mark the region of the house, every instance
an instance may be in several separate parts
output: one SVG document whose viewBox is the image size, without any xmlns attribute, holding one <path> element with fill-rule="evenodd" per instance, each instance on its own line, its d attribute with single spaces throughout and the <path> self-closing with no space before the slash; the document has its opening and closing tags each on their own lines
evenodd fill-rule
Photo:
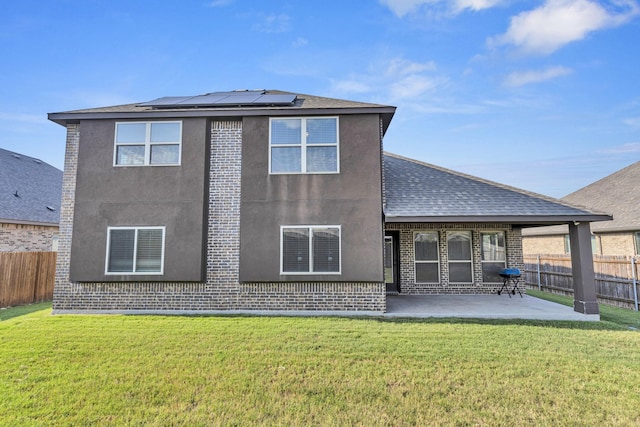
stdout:
<svg viewBox="0 0 640 427">
<path fill-rule="evenodd" d="M 62 180 L 62 171 L 38 159 L 6 150 L 0 148 L 0 252 L 56 251 L 57 247 Z"/>
<path fill-rule="evenodd" d="M 385 312 L 387 294 L 494 293 L 502 284 L 498 269 L 522 265 L 521 230 L 525 226 L 569 223 L 576 243 L 576 311 L 587 314 L 598 313 L 590 251 L 582 250 L 589 235 L 589 222 L 611 218 L 550 199 L 383 152 L 382 141 L 395 112 L 395 107 L 271 90 L 212 92 L 204 95 L 166 97 L 143 103 L 48 114 L 49 119 L 67 128 L 66 166 L 63 183 L 60 249 L 53 305 L 55 312 L 91 311 L 110 312 L 201 312 L 223 310 L 301 310 Z"/>
<path fill-rule="evenodd" d="M 595 223 L 591 225 L 592 238 L 592 253 L 598 255 L 604 255 L 627 256 L 640 255 L 640 212 L 638 208 L 640 204 L 640 160 L 618 171 L 572 193 L 560 199 L 574 205 L 583 206 L 590 210 L 608 212 L 613 215 L 613 220 Z M 568 227 L 564 225 L 552 226 L 528 229 L 523 232 L 523 246 L 525 254 L 568 254 L 572 252 L 568 237 Z"/>
</svg>

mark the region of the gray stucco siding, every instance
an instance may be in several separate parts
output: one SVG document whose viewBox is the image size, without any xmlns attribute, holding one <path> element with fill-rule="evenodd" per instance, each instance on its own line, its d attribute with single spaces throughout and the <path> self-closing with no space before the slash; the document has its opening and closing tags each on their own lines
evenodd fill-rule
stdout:
<svg viewBox="0 0 640 427">
<path fill-rule="evenodd" d="M 180 166 L 113 167 L 115 121 L 83 121 L 78 153 L 78 167 L 71 256 L 71 280 L 79 282 L 136 281 L 204 281 L 204 246 L 206 230 L 205 212 L 207 153 L 208 129 L 206 119 L 184 119 L 182 130 L 182 160 Z M 164 268 L 164 275 L 105 275 L 105 265 L 108 227 L 120 226 L 166 226 Z"/>
<path fill-rule="evenodd" d="M 383 229 L 381 211 L 382 205 L 379 118 L 377 114 L 367 115 L 348 115 L 339 117 L 340 159 L 340 174 L 313 174 L 269 175 L 269 117 L 245 118 L 243 124 L 240 247 L 240 282 L 330 281 L 335 282 L 379 282 L 383 280 L 382 254 Z M 311 275 L 280 275 L 280 227 L 292 225 L 341 225 L 341 274 Z"/>
</svg>

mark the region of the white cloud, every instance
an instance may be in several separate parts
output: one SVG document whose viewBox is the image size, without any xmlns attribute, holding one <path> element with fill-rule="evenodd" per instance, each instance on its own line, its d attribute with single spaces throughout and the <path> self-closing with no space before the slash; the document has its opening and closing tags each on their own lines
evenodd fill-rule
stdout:
<svg viewBox="0 0 640 427">
<path fill-rule="evenodd" d="M 298 37 L 292 44 L 293 47 L 297 48 L 302 47 L 308 45 L 308 40 L 302 37 Z"/>
<path fill-rule="evenodd" d="M 433 73 L 437 68 L 435 63 L 431 61 L 425 62 L 413 62 L 400 57 L 396 57 L 371 66 L 368 74 L 352 75 L 345 79 L 333 81 L 333 90 L 341 94 L 357 93 L 359 94 L 368 93 L 383 97 L 389 101 L 394 102 L 413 99 L 419 99 L 424 94 L 431 91 L 446 83 L 447 79 L 441 76 L 434 76 Z"/>
<path fill-rule="evenodd" d="M 232 2 L 233 4 L 233 0 L 212 0 L 205 5 L 208 7 L 213 7 L 211 8 L 219 7 L 223 7 L 231 4 Z"/>
<path fill-rule="evenodd" d="M 639 128 L 640 130 L 640 117 L 632 117 L 623 120 L 623 123 L 634 128 Z"/>
<path fill-rule="evenodd" d="M 434 78 L 427 76 L 419 75 L 413 74 L 415 75 L 410 75 L 392 83 L 389 87 L 389 95 L 392 100 L 396 100 L 418 98 L 425 93 L 434 89 L 442 83 L 443 83 L 442 79 Z"/>
<path fill-rule="evenodd" d="M 394 58 L 390 60 L 388 65 L 386 69 L 386 74 L 390 76 L 409 75 L 419 73 L 426 71 L 434 71 L 436 68 L 436 64 L 432 61 L 424 63 L 418 63 L 410 61 L 400 58 Z"/>
<path fill-rule="evenodd" d="M 503 0 L 455 0 L 453 8 L 455 12 L 460 12 L 466 9 L 477 11 L 494 7 L 499 5 L 505 1 Z"/>
<path fill-rule="evenodd" d="M 438 3 L 440 0 L 379 0 L 381 4 L 386 6 L 397 16 L 401 18 L 406 15 L 412 13 L 416 12 L 422 5 L 427 4 L 431 4 Z"/>
<path fill-rule="evenodd" d="M 0 121 L 15 122 L 27 123 L 38 124 L 46 123 L 47 122 L 45 114 L 34 114 L 12 113 L 0 112 Z"/>
<path fill-rule="evenodd" d="M 290 17 L 285 14 L 269 14 L 271 15 L 266 15 L 260 23 L 254 26 L 254 30 L 255 29 L 261 32 L 268 33 L 281 33 L 289 31 L 291 27 L 290 21 Z"/>
<path fill-rule="evenodd" d="M 491 46 L 512 45 L 517 47 L 526 53 L 535 54 L 549 54 L 569 43 L 583 39 L 593 32 L 601 29 L 618 26 L 627 22 L 640 12 L 640 8 L 635 0 L 613 0 L 605 6 L 591 0 L 548 0 L 540 7 L 530 11 L 523 12 L 511 18 L 510 26 L 506 33 L 489 39 L 487 43 Z"/>
<path fill-rule="evenodd" d="M 379 0 L 381 4 L 386 6 L 397 16 L 401 18 L 407 15 L 415 13 L 427 6 L 439 9 L 446 9 L 449 13 L 458 14 L 465 10 L 477 11 L 494 7 L 506 1 L 504 0 L 416 0 Z"/>
<path fill-rule="evenodd" d="M 635 142 L 631 143 L 627 143 L 617 146 L 606 149 L 599 151 L 602 153 L 615 154 L 636 153 L 640 153 L 640 142 Z"/>
<path fill-rule="evenodd" d="M 553 67 L 550 67 L 544 70 L 536 71 L 526 71 L 514 72 L 510 74 L 505 78 L 504 83 L 506 86 L 517 87 L 529 84 L 543 82 L 554 78 L 570 74 L 574 71 L 569 68 L 561 66 L 557 66 Z"/>
</svg>

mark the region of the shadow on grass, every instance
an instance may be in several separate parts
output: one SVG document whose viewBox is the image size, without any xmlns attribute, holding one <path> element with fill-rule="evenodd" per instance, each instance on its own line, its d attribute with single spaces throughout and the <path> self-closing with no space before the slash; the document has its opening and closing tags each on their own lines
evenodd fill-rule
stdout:
<svg viewBox="0 0 640 427">
<path fill-rule="evenodd" d="M 51 308 L 51 302 L 43 302 L 20 306 L 0 309 L 0 321 L 5 321 L 14 318 L 31 314 L 33 313 Z"/>
</svg>

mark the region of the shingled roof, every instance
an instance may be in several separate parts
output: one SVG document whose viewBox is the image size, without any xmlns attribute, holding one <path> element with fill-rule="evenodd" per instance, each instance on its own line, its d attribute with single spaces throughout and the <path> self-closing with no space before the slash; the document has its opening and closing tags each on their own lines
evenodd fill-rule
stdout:
<svg viewBox="0 0 640 427">
<path fill-rule="evenodd" d="M 384 214 L 387 222 L 504 222 L 527 225 L 559 224 L 574 221 L 601 221 L 611 219 L 608 215 L 580 208 L 559 200 L 529 192 L 389 153 L 384 154 L 385 200 Z"/>
<path fill-rule="evenodd" d="M 48 119 L 64 126 L 68 123 L 75 123 L 83 119 L 92 119 L 129 118 L 133 119 L 156 118 L 207 117 L 234 117 L 268 115 L 273 116 L 293 116 L 300 115 L 379 113 L 383 121 L 383 128 L 385 132 L 395 112 L 395 107 L 385 105 L 337 99 L 277 90 L 252 90 L 246 91 L 216 92 L 195 96 L 175 96 L 160 98 L 154 101 L 162 101 L 170 99 L 213 98 L 218 94 L 257 94 L 277 97 L 287 95 L 294 96 L 294 101 L 287 104 L 254 104 L 250 102 L 243 102 L 238 105 L 226 104 L 206 104 L 182 106 L 177 103 L 173 105 L 167 104 L 154 106 L 152 101 L 106 107 L 85 109 L 54 113 L 49 113 Z"/>
<path fill-rule="evenodd" d="M 580 189 L 562 198 L 562 201 L 585 207 L 586 209 L 603 210 L 613 213 L 613 220 L 609 221 L 596 223 L 591 225 L 591 232 L 612 232 L 635 231 L 640 230 L 640 191 L 640 160 L 618 171 Z M 566 227 L 545 227 L 534 230 L 529 230 L 527 235 L 541 235 L 564 234 L 568 233 Z"/>
<path fill-rule="evenodd" d="M 0 149 L 0 222 L 11 223 L 43 225 L 58 225 L 61 200 L 62 171 L 38 159 L 2 149 Z"/>
</svg>

